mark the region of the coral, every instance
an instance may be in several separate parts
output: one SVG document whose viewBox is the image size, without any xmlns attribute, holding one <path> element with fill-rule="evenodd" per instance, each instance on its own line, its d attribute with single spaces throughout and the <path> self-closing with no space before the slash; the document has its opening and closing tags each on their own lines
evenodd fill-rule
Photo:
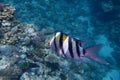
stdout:
<svg viewBox="0 0 120 80">
<path fill-rule="evenodd" d="M 15 8 L 14 8 L 11 6 L 7 4 L 1 4 L 1 8 L 2 10 L 0 16 L 0 20 L 8 20 L 12 18 L 13 18 L 13 13 L 14 15 Z"/>
</svg>

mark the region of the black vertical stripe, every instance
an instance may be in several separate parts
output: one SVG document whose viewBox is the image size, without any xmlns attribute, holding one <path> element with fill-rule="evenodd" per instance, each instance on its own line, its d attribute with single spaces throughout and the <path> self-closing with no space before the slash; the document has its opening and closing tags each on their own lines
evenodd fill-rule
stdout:
<svg viewBox="0 0 120 80">
<path fill-rule="evenodd" d="M 81 42 L 77 43 L 81 46 L 80 47 L 82 46 Z"/>
<path fill-rule="evenodd" d="M 84 48 L 83 50 L 83 54 L 84 56 L 86 52 Z"/>
<path fill-rule="evenodd" d="M 54 35 L 54 44 L 55 50 L 57 53 L 57 48 L 56 41 L 56 37 Z"/>
<path fill-rule="evenodd" d="M 60 38 L 59 42 L 60 48 L 61 49 L 64 56 L 66 56 L 63 49 L 63 35 L 64 34 L 60 33 Z"/>
<path fill-rule="evenodd" d="M 59 43 L 61 50 L 63 46 L 63 34 L 61 32 L 60 37 Z"/>
<path fill-rule="evenodd" d="M 80 58 L 80 53 L 79 44 L 77 40 L 76 43 L 76 48 L 77 54 Z"/>
<path fill-rule="evenodd" d="M 68 39 L 69 43 L 69 46 L 68 44 L 69 49 L 68 47 L 71 57 L 74 58 L 73 52 L 72 48 L 73 50 L 72 42 L 72 38 L 69 37 L 69 41 Z"/>
</svg>

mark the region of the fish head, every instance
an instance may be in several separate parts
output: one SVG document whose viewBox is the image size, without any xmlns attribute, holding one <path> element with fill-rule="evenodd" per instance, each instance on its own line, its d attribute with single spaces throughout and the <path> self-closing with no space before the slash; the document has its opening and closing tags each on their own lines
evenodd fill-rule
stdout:
<svg viewBox="0 0 120 80">
<path fill-rule="evenodd" d="M 55 49 L 55 46 L 58 46 L 60 35 L 61 33 L 60 32 L 56 32 L 50 39 L 48 42 L 48 46 L 49 46 L 53 49 Z"/>
<path fill-rule="evenodd" d="M 52 46 L 54 42 L 55 37 L 53 35 L 48 42 L 48 46 Z"/>
<path fill-rule="evenodd" d="M 48 46 L 52 46 L 50 45 L 54 44 L 54 43 L 55 37 L 57 42 L 59 41 L 59 39 L 61 33 L 60 32 L 56 32 L 50 39 L 48 42 Z"/>
</svg>

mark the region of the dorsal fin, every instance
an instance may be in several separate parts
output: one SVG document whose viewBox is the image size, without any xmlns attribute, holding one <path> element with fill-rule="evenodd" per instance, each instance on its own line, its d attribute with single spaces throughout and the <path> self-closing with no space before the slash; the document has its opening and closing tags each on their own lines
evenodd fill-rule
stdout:
<svg viewBox="0 0 120 80">
<path fill-rule="evenodd" d="M 85 42 L 85 41 L 77 39 L 78 38 L 74 38 L 78 43 L 80 46 L 84 46 Z"/>
<path fill-rule="evenodd" d="M 64 40 L 67 36 L 71 38 L 72 38 L 76 41 L 77 41 L 80 46 L 84 46 L 85 42 L 86 41 L 80 40 L 77 38 L 71 36 L 63 32 L 59 31 L 61 34 L 64 34 Z M 56 31 L 56 33 L 57 33 L 57 32 Z"/>
</svg>

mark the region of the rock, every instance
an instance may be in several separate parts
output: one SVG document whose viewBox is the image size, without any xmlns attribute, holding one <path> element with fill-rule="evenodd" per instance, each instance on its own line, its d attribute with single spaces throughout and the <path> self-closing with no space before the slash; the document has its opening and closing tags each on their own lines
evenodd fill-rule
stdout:
<svg viewBox="0 0 120 80">
<path fill-rule="evenodd" d="M 59 63 L 59 61 L 58 57 L 54 54 L 50 54 L 45 57 L 45 61 L 52 63 Z"/>
<path fill-rule="evenodd" d="M 0 61 L 0 70 L 4 70 L 5 69 L 9 66 L 10 66 L 10 63 L 7 63 L 10 61 L 5 57 L 3 56 L 1 60 Z"/>
<path fill-rule="evenodd" d="M 27 55 L 23 54 L 19 56 L 23 59 L 27 58 L 26 57 L 26 56 Z"/>
<path fill-rule="evenodd" d="M 16 26 L 12 28 L 11 31 L 11 32 L 16 33 L 18 30 L 18 26 Z"/>
<path fill-rule="evenodd" d="M 23 74 L 20 78 L 20 80 L 40 80 L 38 79 L 42 80 L 43 79 L 38 76 L 40 74 L 36 74 L 40 71 L 39 70 L 38 68 L 33 68 L 31 69 L 27 72 L 23 73 Z"/>
<path fill-rule="evenodd" d="M 5 55 L 11 55 L 12 52 L 18 51 L 18 50 L 15 46 L 9 45 L 0 45 L 0 54 Z"/>
<path fill-rule="evenodd" d="M 31 33 L 30 34 L 34 33 L 35 30 L 32 28 L 28 28 L 27 33 Z"/>
<path fill-rule="evenodd" d="M 13 79 L 11 78 L 18 79 L 22 72 L 21 71 L 16 65 L 14 65 L 16 61 L 17 60 L 15 60 L 11 58 L 5 57 L 7 56 L 2 56 L 2 59 L 0 61 L 0 76 L 1 78 L 5 78 L 5 80 L 8 78 L 9 79 Z"/>
<path fill-rule="evenodd" d="M 28 45 L 31 41 L 31 39 L 30 38 L 26 36 L 23 40 L 24 40 L 23 43 L 24 45 Z"/>
<path fill-rule="evenodd" d="M 27 53 L 25 52 L 29 51 L 29 48 L 25 46 L 22 46 L 19 52 L 23 53 Z"/>
<path fill-rule="evenodd" d="M 34 36 L 33 39 L 33 43 L 37 44 L 38 43 L 42 41 L 41 37 L 39 36 Z"/>
</svg>

